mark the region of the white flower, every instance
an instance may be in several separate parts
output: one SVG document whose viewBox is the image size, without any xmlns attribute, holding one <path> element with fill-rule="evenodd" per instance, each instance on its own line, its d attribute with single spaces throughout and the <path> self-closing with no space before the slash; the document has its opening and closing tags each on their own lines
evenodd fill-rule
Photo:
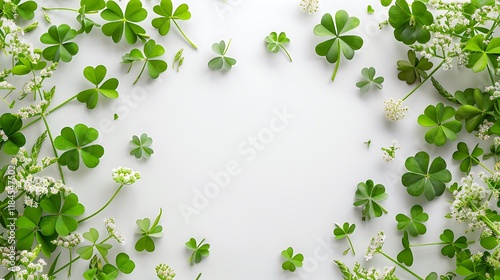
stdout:
<svg viewBox="0 0 500 280">
<path fill-rule="evenodd" d="M 32 198 L 28 196 L 24 196 L 24 204 L 29 207 L 37 208 L 38 207 L 38 203 L 32 199 Z"/>
<path fill-rule="evenodd" d="M 301 8 L 302 6 L 303 11 L 309 14 L 313 14 L 317 12 L 319 8 L 320 4 L 319 0 L 302 0 L 300 3 Z"/>
<path fill-rule="evenodd" d="M 9 139 L 8 137 L 2 129 L 0 129 L 0 139 L 5 142 L 9 140 Z"/>
<path fill-rule="evenodd" d="M 48 101 L 44 100 L 43 100 L 38 104 L 34 105 L 30 105 L 25 107 L 20 108 L 19 112 L 16 114 L 15 115 L 23 119 L 27 119 L 34 116 L 42 114 L 43 110 L 43 109 L 48 103 Z"/>
<path fill-rule="evenodd" d="M 132 169 L 120 166 L 116 169 L 112 169 L 112 177 L 114 181 L 120 184 L 126 185 L 130 185 L 134 183 L 141 178 L 140 173 L 132 170 Z"/>
<path fill-rule="evenodd" d="M 385 110 L 387 119 L 391 121 L 396 121 L 401 119 L 405 117 L 406 112 L 408 111 L 408 107 L 403 107 L 402 104 L 403 100 L 394 101 L 392 98 L 384 102 L 385 104 Z"/>
<path fill-rule="evenodd" d="M 1 83 L 0 81 L 0 89 L 14 90 L 15 88 L 14 86 L 6 81 L 2 81 Z"/>
<path fill-rule="evenodd" d="M 160 280 L 173 280 L 176 275 L 173 269 L 168 266 L 169 265 L 163 264 L 158 264 L 155 269 L 157 275 Z"/>
<path fill-rule="evenodd" d="M 392 162 L 392 161 L 396 156 L 396 151 L 400 149 L 402 149 L 401 148 L 396 140 L 393 140 L 391 146 L 387 148 L 383 147 L 382 149 L 383 153 L 382 159 L 387 163 Z"/>
<path fill-rule="evenodd" d="M 116 228 L 116 224 L 114 218 L 105 218 L 104 221 L 106 229 L 110 237 L 114 238 L 119 244 L 125 245 L 126 240 L 125 239 L 121 232 L 119 232 Z"/>
<path fill-rule="evenodd" d="M 73 233 L 67 236 L 60 236 L 56 239 L 52 241 L 53 244 L 67 248 L 72 248 L 78 245 L 84 241 L 84 239 L 82 235 L 78 233 Z"/>
<path fill-rule="evenodd" d="M 380 231 L 377 236 L 372 238 L 370 243 L 367 249 L 367 251 L 365 255 L 365 260 L 368 261 L 372 259 L 373 255 L 380 252 L 384 244 L 385 238 L 386 237 L 384 232 Z"/>
<path fill-rule="evenodd" d="M 489 133 L 488 135 L 489 129 L 495 124 L 492 122 L 490 122 L 485 119 L 482 124 L 479 125 L 479 130 L 477 134 L 476 133 L 476 137 L 480 138 L 482 140 L 486 140 L 490 138 Z"/>
</svg>

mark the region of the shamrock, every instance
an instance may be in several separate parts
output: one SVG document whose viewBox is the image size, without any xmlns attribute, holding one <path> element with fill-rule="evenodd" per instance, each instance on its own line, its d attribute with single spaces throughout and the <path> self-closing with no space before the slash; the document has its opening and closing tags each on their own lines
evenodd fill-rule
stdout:
<svg viewBox="0 0 500 280">
<path fill-rule="evenodd" d="M 454 160 L 462 161 L 460 165 L 460 169 L 461 171 L 466 173 L 470 173 L 471 167 L 478 164 L 480 162 L 478 158 L 484 153 L 483 149 L 479 147 L 479 143 L 473 148 L 472 152 L 469 152 L 469 148 L 468 148 L 466 143 L 460 141 L 457 145 L 457 151 L 454 152 L 452 156 Z"/>
<path fill-rule="evenodd" d="M 477 129 L 480 124 L 482 124 L 485 119 L 489 119 L 489 114 L 494 108 L 494 102 L 490 98 L 490 94 L 486 92 L 483 93 L 482 91 L 476 88 L 477 89 L 467 89 L 463 92 L 457 92 L 456 96 L 460 103 L 464 105 L 458 108 L 456 113 L 455 118 L 459 121 L 465 120 L 465 125 L 466 131 L 470 133 L 476 129 Z"/>
<path fill-rule="evenodd" d="M 343 254 L 346 255 L 350 249 L 351 250 L 352 250 L 353 255 L 355 255 L 355 253 L 353 245 L 349 236 L 349 235 L 353 234 L 356 228 L 356 224 L 350 224 L 346 222 L 341 226 L 335 223 L 335 228 L 333 232 L 335 239 L 341 239 L 345 238 L 347 239 L 349 244 L 349 248 L 344 251 Z"/>
<path fill-rule="evenodd" d="M 108 255 L 108 251 L 112 248 L 112 245 L 110 244 L 105 243 L 101 242 L 98 243 L 99 237 L 99 233 L 95 228 L 91 228 L 89 231 L 84 233 L 83 236 L 84 239 L 92 243 L 91 245 L 87 245 L 79 247 L 76 251 L 82 259 L 86 260 L 90 260 L 92 257 L 94 253 L 94 248 L 100 253 L 103 258 L 104 258 Z"/>
<path fill-rule="evenodd" d="M 302 254 L 298 254 L 294 255 L 294 251 L 292 247 L 290 247 L 285 250 L 282 251 L 281 255 L 286 259 L 284 263 L 283 261 L 282 268 L 283 270 L 293 272 L 295 271 L 297 267 L 302 267 L 304 258 Z"/>
<path fill-rule="evenodd" d="M 397 61 L 398 68 L 396 69 L 399 71 L 398 78 L 403 81 L 410 85 L 416 82 L 420 83 L 422 79 L 427 77 L 426 71 L 430 70 L 433 66 L 433 63 L 428 60 L 427 58 L 423 57 L 419 60 L 416 56 L 415 51 L 409 50 L 407 55 L 408 57 L 408 61 L 402 60 Z"/>
<path fill-rule="evenodd" d="M 411 45 L 416 41 L 423 44 L 430 40 L 430 32 L 424 27 L 431 25 L 434 19 L 432 13 L 428 11 L 426 5 L 420 1 L 414 1 L 411 5 L 411 10 L 406 0 L 396 0 L 396 3 L 389 10 L 389 23 L 394 29 L 394 36 L 397 40 L 402 42 L 407 45 Z"/>
<path fill-rule="evenodd" d="M 487 44 L 485 42 L 486 39 L 483 34 L 479 34 L 468 40 L 466 44 L 465 49 L 469 51 L 468 62 L 466 66 L 472 69 L 473 72 L 478 72 L 482 71 L 488 67 L 494 69 L 498 68 L 498 60 L 497 60 L 500 55 L 500 38 L 494 38 L 489 40 Z"/>
<path fill-rule="evenodd" d="M 265 39 L 266 44 L 267 42 L 267 48 L 270 52 L 277 53 L 281 48 L 284 51 L 291 63 L 292 59 L 289 53 L 284 46 L 290 42 L 290 41 L 289 37 L 288 39 L 285 32 L 280 32 L 279 36 L 276 32 L 272 32 Z"/>
<path fill-rule="evenodd" d="M 386 200 L 388 196 L 385 187 L 381 184 L 376 184 L 370 179 L 365 182 L 360 182 L 357 186 L 356 195 L 356 201 L 352 204 L 358 207 L 363 205 L 362 214 L 362 221 L 370 220 L 371 218 L 380 217 L 388 212 L 385 208 L 380 205 L 380 202 Z"/>
<path fill-rule="evenodd" d="M 163 236 L 162 230 L 163 230 L 162 226 L 158 224 L 162 214 L 162 210 L 160 207 L 160 211 L 158 215 L 152 225 L 150 225 L 150 218 L 141 219 L 137 219 L 136 223 L 139 228 L 141 232 L 141 236 L 139 240 L 135 243 L 135 249 L 139 252 L 146 250 L 148 252 L 152 252 L 155 250 L 155 246 L 154 242 L 152 238 L 159 238 Z"/>
<path fill-rule="evenodd" d="M 186 248 L 193 251 L 188 261 L 192 267 L 195 263 L 197 263 L 201 262 L 203 257 L 207 257 L 209 254 L 210 245 L 208 244 L 203 244 L 205 240 L 206 239 L 202 239 L 200 243 L 196 243 L 198 242 L 193 238 L 189 238 L 191 239 L 189 241 L 185 243 Z"/>
<path fill-rule="evenodd" d="M 213 70 L 222 70 L 226 71 L 231 69 L 233 65 L 237 64 L 236 63 L 236 59 L 229 57 L 225 56 L 230 46 L 231 42 L 231 40 L 230 39 L 226 47 L 226 42 L 222 40 L 218 43 L 213 43 L 212 48 L 213 52 L 220 56 L 218 56 L 212 59 L 208 62 L 208 67 Z"/>
<path fill-rule="evenodd" d="M 437 146 L 441 146 L 445 144 L 447 140 L 454 141 L 457 137 L 457 133 L 461 131 L 462 125 L 460 121 L 454 120 L 448 120 L 455 117 L 455 109 L 449 105 L 445 107 L 443 103 L 438 103 L 436 106 L 430 105 L 425 109 L 423 114 L 418 117 L 418 123 L 425 127 L 433 127 L 425 135 L 425 139 L 427 143 L 431 144 L 435 144 Z"/>
<path fill-rule="evenodd" d="M 467 248 L 468 246 L 467 238 L 465 236 L 461 236 L 456 239 L 455 241 L 454 236 L 454 232 L 449 229 L 445 229 L 439 238 L 445 245 L 441 250 L 441 254 L 450 258 L 452 258 L 461 251 Z"/>
<path fill-rule="evenodd" d="M 74 217 L 83 214 L 85 210 L 84 206 L 78 202 L 78 197 L 72 193 L 65 197 L 61 194 L 54 195 L 47 197 L 40 201 L 40 206 L 43 211 L 52 214 L 42 217 L 40 224 L 42 235 L 49 236 L 56 232 L 62 236 L 67 236 L 78 228 L 78 222 Z"/>
<path fill-rule="evenodd" d="M 384 78 L 382 77 L 377 77 L 375 78 L 376 71 L 374 67 L 371 67 L 367 68 L 363 68 L 361 72 L 363 79 L 357 83 L 356 84 L 356 85 L 360 90 L 363 94 L 364 93 L 368 92 L 372 84 L 376 86 L 378 89 L 382 89 L 383 87 L 382 83 L 384 82 Z"/>
<path fill-rule="evenodd" d="M 157 58 L 161 56 L 165 53 L 165 49 L 161 45 L 157 44 L 153 39 L 149 39 L 146 43 L 143 48 L 144 53 L 138 49 L 134 49 L 122 57 L 122 63 L 126 64 L 130 64 L 128 71 L 129 73 L 131 69 L 134 62 L 144 61 L 143 66 L 138 76 L 133 83 L 133 85 L 137 83 L 146 67 L 151 78 L 155 79 L 159 77 L 160 73 L 165 72 L 168 66 L 165 61 Z"/>
<path fill-rule="evenodd" d="M 405 265 L 410 266 L 413 264 L 414 259 L 413 254 L 409 241 L 408 231 L 404 231 L 402 239 L 403 250 L 398 253 L 397 258 L 398 261 L 405 264 Z"/>
<path fill-rule="evenodd" d="M 82 102 L 87 104 L 87 108 L 92 109 L 96 107 L 98 101 L 99 93 L 108 98 L 113 99 L 118 98 L 118 93 L 116 89 L 119 83 L 116 78 L 111 78 L 107 80 L 101 84 L 101 83 L 106 75 L 107 71 L 106 67 L 102 65 L 98 65 L 97 67 L 88 66 L 84 69 L 83 73 L 86 79 L 90 82 L 95 85 L 95 87 L 79 92 L 77 96 L 78 101 Z"/>
<path fill-rule="evenodd" d="M 429 218 L 428 214 L 424 212 L 422 206 L 418 205 L 414 205 L 410 211 L 410 217 L 400 213 L 396 217 L 396 221 L 398 222 L 397 226 L 398 230 L 407 231 L 410 236 L 415 237 L 419 235 L 422 235 L 426 233 L 426 227 L 424 224 Z"/>
<path fill-rule="evenodd" d="M 13 155 L 17 154 L 20 148 L 25 145 L 26 139 L 24 135 L 19 131 L 22 126 L 22 122 L 21 118 L 15 116 L 9 113 L 5 113 L 0 116 L 0 147 L 5 154 L 9 155 Z"/>
<path fill-rule="evenodd" d="M 126 41 L 130 44 L 134 44 L 138 38 L 145 43 L 147 37 L 145 29 L 136 23 L 143 21 L 147 16 L 147 10 L 142 7 L 142 2 L 139 0 L 131 0 L 128 2 L 124 13 L 118 4 L 115 1 L 111 0 L 107 2 L 105 10 L 101 12 L 101 16 L 105 21 L 110 21 L 102 26 L 102 32 L 107 36 L 112 37 L 113 42 L 117 43 L 121 41 L 123 34 L 125 34 Z"/>
<path fill-rule="evenodd" d="M 153 141 L 151 137 L 150 137 L 145 133 L 144 133 L 139 137 L 135 135 L 132 138 L 131 144 L 135 147 L 130 151 L 130 155 L 132 155 L 139 159 L 139 158 L 143 157 L 147 159 L 151 157 L 151 155 L 155 152 L 150 147 Z"/>
<path fill-rule="evenodd" d="M 188 20 L 191 18 L 191 14 L 189 10 L 189 6 L 186 4 L 182 4 L 175 9 L 175 12 L 173 9 L 173 4 L 171 0 L 161 0 L 159 5 L 154 6 L 153 11 L 160 16 L 152 20 L 152 26 L 158 30 L 159 34 L 163 36 L 167 35 L 170 29 L 172 21 L 176 27 L 188 43 L 195 49 L 198 47 L 187 37 L 178 24 L 175 20 Z"/>
<path fill-rule="evenodd" d="M 67 24 L 62 24 L 58 26 L 53 25 L 49 28 L 48 32 L 43 34 L 40 38 L 40 41 L 45 44 L 49 44 L 52 45 L 43 50 L 42 55 L 46 60 L 50 60 L 54 62 L 61 60 L 65 62 L 70 62 L 73 56 L 77 54 L 79 49 L 77 44 L 69 41 L 73 39 L 77 36 L 77 31 L 73 29 Z"/>
<path fill-rule="evenodd" d="M 42 253 L 46 256 L 50 256 L 51 252 L 55 251 L 56 246 L 50 242 L 56 238 L 57 234 L 55 234 L 48 236 L 42 234 L 42 229 L 39 224 L 41 219 L 42 209 L 38 208 L 26 207 L 22 216 L 18 217 L 15 223 L 17 228 L 15 233 L 16 239 L 16 248 L 19 250 L 30 250 L 35 240 L 41 245 L 41 249 Z"/>
</svg>

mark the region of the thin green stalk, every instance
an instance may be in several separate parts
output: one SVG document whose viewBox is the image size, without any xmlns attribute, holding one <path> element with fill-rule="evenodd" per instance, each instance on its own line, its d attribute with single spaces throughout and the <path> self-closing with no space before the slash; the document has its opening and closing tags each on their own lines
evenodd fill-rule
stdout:
<svg viewBox="0 0 500 280">
<path fill-rule="evenodd" d="M 428 80 L 434 75 L 437 70 L 439 70 L 444 63 L 445 61 L 443 60 L 439 65 L 435 67 L 431 73 L 418 85 L 409 93 L 401 100 L 404 101 L 409 97 L 417 90 Z"/>
<path fill-rule="evenodd" d="M 355 255 L 355 250 L 351 240 L 347 234 L 346 237 L 350 246 L 351 250 L 352 250 L 352 254 Z"/>
<path fill-rule="evenodd" d="M 123 188 L 124 184 L 122 184 L 115 192 L 105 205 L 98 210 L 94 213 L 89 216 L 78 221 L 79 224 L 95 216 L 104 210 L 114 199 L 121 190 Z"/>
<path fill-rule="evenodd" d="M 410 244 L 410 247 L 417 247 L 428 246 L 443 245 L 450 244 L 446 242 L 432 242 L 434 243 L 430 243 L 414 244 Z M 472 244 L 476 242 L 474 240 L 470 240 L 466 242 L 468 243 L 466 244 Z"/>
<path fill-rule="evenodd" d="M 493 74 L 491 69 L 489 65 L 487 65 L 488 74 L 489 74 L 492 84 L 493 85 L 495 85 L 495 81 L 494 74 Z"/>
<path fill-rule="evenodd" d="M 487 171 L 491 174 L 494 174 L 494 172 L 486 166 L 480 161 L 474 157 L 472 157 L 473 160 Z"/>
<path fill-rule="evenodd" d="M 199 273 L 196 279 L 194 280 L 199 280 L 201 277 L 202 273 Z"/>
<path fill-rule="evenodd" d="M 47 116 L 52 113 L 59 109 L 63 106 L 75 99 L 78 95 L 79 94 L 77 94 L 73 96 L 45 113 L 45 116 Z M 39 121 L 43 117 L 38 117 L 38 118 L 32 121 L 21 128 L 20 130 L 22 130 L 30 126 Z"/>
<path fill-rule="evenodd" d="M 285 47 L 284 49 L 284 47 L 280 45 L 280 46 L 284 51 L 288 57 L 290 61 L 291 63 L 292 61 L 292 59 L 289 53 L 286 49 Z"/>
<path fill-rule="evenodd" d="M 229 39 L 228 43 L 222 55 L 225 56 L 232 42 L 232 39 Z"/>
<path fill-rule="evenodd" d="M 41 117 L 44 123 L 45 127 L 47 131 L 47 134 L 51 143 L 53 149 L 54 155 L 57 158 L 59 158 L 59 156 L 56 148 L 54 144 L 54 140 L 49 126 L 45 116 L 43 114 Z M 62 167 L 59 162 L 57 162 L 58 168 L 61 178 L 62 183 L 64 184 L 65 182 L 64 173 L 63 175 Z"/>
<path fill-rule="evenodd" d="M 331 79 L 332 83 L 334 81 L 340 65 L 341 56 L 341 52 L 339 51 L 338 56 L 336 63 L 336 65 L 333 73 Z M 340 50 L 341 48 L 340 41 L 339 39 L 338 45 L 338 49 Z"/>
<path fill-rule="evenodd" d="M 422 280 L 424 280 L 425 279 L 421 277 L 411 270 L 394 259 L 382 251 L 379 251 L 380 255 L 381 254 L 394 263 L 401 268 L 406 271 L 417 279 Z"/>
<path fill-rule="evenodd" d="M 42 10 L 45 11 L 57 10 L 64 11 L 70 11 L 79 13 L 79 11 L 80 10 L 71 8 L 57 7 L 50 8 L 46 7 L 42 7 Z"/>
<path fill-rule="evenodd" d="M 144 71 L 148 61 L 146 60 L 144 63 L 144 64 L 138 76 L 133 83 L 135 85 L 138 81 L 142 75 Z"/>
<path fill-rule="evenodd" d="M 197 47 L 186 35 L 182 30 L 178 24 L 177 24 L 175 20 L 172 20 L 173 22 L 176 26 L 179 31 L 182 35 L 194 49 L 197 49 Z"/>
<path fill-rule="evenodd" d="M 67 263 L 58 269 L 53 272 L 51 276 L 55 275 L 56 274 L 72 264 L 73 263 L 80 259 L 81 257 L 79 256 L 75 258 L 71 260 L 69 260 L 71 261 Z"/>
<path fill-rule="evenodd" d="M 205 240 L 205 238 L 201 240 L 196 249 L 199 249 L 202 245 Z M 191 256 L 188 261 L 189 264 L 192 260 L 195 254 L 195 250 L 191 255 Z"/>
</svg>

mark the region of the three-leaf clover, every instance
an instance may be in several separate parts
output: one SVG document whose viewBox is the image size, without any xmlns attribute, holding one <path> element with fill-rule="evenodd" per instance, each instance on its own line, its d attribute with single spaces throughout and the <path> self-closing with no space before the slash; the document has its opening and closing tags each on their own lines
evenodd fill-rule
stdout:
<svg viewBox="0 0 500 280">
<path fill-rule="evenodd" d="M 406 231 L 410 236 L 415 237 L 419 235 L 422 235 L 426 233 L 426 227 L 424 223 L 428 220 L 429 217 L 428 214 L 423 211 L 423 207 L 420 205 L 414 205 L 410 211 L 410 217 L 400 213 L 396 217 L 397 225 L 397 229 L 401 231 Z"/>
<path fill-rule="evenodd" d="M 94 258 L 91 262 L 90 268 L 83 274 L 85 280 L 113 280 L 118 278 L 120 272 L 127 274 L 132 273 L 135 268 L 135 264 L 126 253 L 120 252 L 116 257 L 116 267 L 110 263 L 106 263 L 103 267 L 99 260 L 93 262 Z M 96 265 L 93 264 L 96 263 Z"/>
<path fill-rule="evenodd" d="M 24 55 L 20 54 L 18 58 L 19 61 L 16 64 L 12 69 L 12 74 L 17 75 L 25 75 L 31 73 L 36 70 L 41 70 L 45 68 L 47 64 L 45 61 L 39 61 L 34 63 Z"/>
<path fill-rule="evenodd" d="M 454 119 L 455 113 L 456 112 L 454 108 L 450 106 L 446 106 L 442 103 L 438 103 L 436 106 L 430 105 L 425 109 L 423 114 L 418 117 L 418 123 L 425 127 L 432 127 L 425 135 L 425 139 L 427 143 L 431 144 L 435 144 L 437 146 L 441 146 L 445 144 L 447 140 L 455 141 L 457 137 L 457 133 L 461 131 L 462 127 L 462 123 Z M 448 120 L 452 118 L 454 120 Z"/>
<path fill-rule="evenodd" d="M 410 266 L 413 264 L 414 259 L 409 240 L 408 231 L 404 231 L 402 239 L 403 250 L 398 253 L 397 258 L 398 261 L 405 264 L 405 265 Z"/>
<path fill-rule="evenodd" d="M 172 21 L 176 27 L 188 43 L 195 49 L 198 47 L 187 37 L 178 24 L 175 20 L 188 20 L 191 18 L 191 14 L 189 10 L 189 6 L 186 4 L 182 4 L 175 9 L 175 12 L 173 9 L 173 4 L 171 0 L 161 0 L 159 5 L 154 6 L 153 11 L 160 16 L 152 20 L 152 26 L 158 30 L 159 34 L 163 36 L 167 35 L 170 30 Z"/>
<path fill-rule="evenodd" d="M 70 62 L 73 56 L 77 54 L 79 49 L 77 44 L 74 42 L 69 42 L 77 36 L 77 31 L 73 29 L 67 24 L 62 24 L 58 26 L 53 25 L 49 27 L 48 32 L 43 34 L 40 39 L 41 42 L 45 44 L 51 45 L 43 50 L 42 55 L 46 60 L 50 60 L 54 62 L 61 60 L 65 62 Z"/>
<path fill-rule="evenodd" d="M 406 187 L 409 194 L 413 196 L 419 196 L 423 194 L 427 200 L 433 200 L 436 196 L 440 196 L 446 188 L 444 184 L 450 182 L 452 177 L 450 171 L 446 169 L 446 161 L 440 157 L 435 158 L 429 166 L 430 158 L 428 153 L 422 151 L 413 156 L 407 158 L 405 162 L 405 166 L 409 172 L 402 175 L 402 184 Z"/>
<path fill-rule="evenodd" d="M 139 0 L 130 0 L 127 5 L 124 13 L 118 4 L 114 0 L 109 0 L 106 5 L 107 8 L 101 12 L 101 17 L 108 22 L 102 26 L 102 32 L 107 36 L 112 37 L 113 41 L 116 43 L 120 42 L 124 33 L 127 42 L 130 44 L 134 44 L 138 38 L 145 42 L 147 37 L 145 29 L 136 23 L 140 22 L 146 19 L 147 15 L 147 10 L 142 7 L 142 2 Z"/>
<path fill-rule="evenodd" d="M 19 250 L 30 250 L 35 240 L 41 245 L 41 250 L 44 255 L 49 256 L 56 249 L 56 245 L 55 245 L 50 242 L 56 238 L 57 234 L 46 236 L 42 234 L 42 230 L 39 224 L 41 219 L 42 213 L 42 209 L 38 208 L 26 207 L 22 216 L 18 217 L 15 223 L 17 228 L 15 233 L 16 239 L 16 248 Z"/>
<path fill-rule="evenodd" d="M 411 45 L 416 41 L 423 44 L 430 40 L 430 31 L 425 28 L 432 24 L 434 19 L 432 13 L 428 11 L 426 5 L 420 1 L 414 1 L 411 5 L 411 10 L 406 0 L 396 0 L 396 3 L 389 10 L 389 23 L 394 29 L 394 36 L 397 40 L 402 42 L 407 45 Z"/>
<path fill-rule="evenodd" d="M 466 236 L 462 236 L 458 237 L 455 241 L 454 232 L 449 229 L 445 229 L 439 238 L 445 245 L 441 250 L 441 254 L 450 258 L 452 258 L 461 251 L 467 248 L 468 246 L 468 242 Z"/>
<path fill-rule="evenodd" d="M 213 43 L 212 48 L 213 52 L 220 56 L 218 56 L 212 59 L 208 62 L 208 67 L 213 70 L 222 70 L 226 71 L 231 69 L 233 65 L 235 65 L 237 61 L 233 58 L 225 56 L 231 44 L 231 39 L 230 39 L 227 45 L 226 47 L 226 44 L 224 40 L 222 40 L 218 43 Z"/>
<path fill-rule="evenodd" d="M 334 81 L 336 75 L 339 67 L 342 54 L 346 59 L 351 60 L 354 56 L 355 50 L 359 50 L 363 44 L 363 40 L 361 37 L 354 35 L 345 35 L 345 33 L 354 29 L 361 23 L 357 17 L 350 17 L 348 13 L 343 10 L 338 10 L 335 15 L 335 23 L 331 14 L 327 13 L 321 18 L 321 24 L 316 25 L 313 31 L 315 35 L 325 37 L 330 37 L 332 38 L 317 45 L 315 49 L 316 53 L 320 56 L 325 56 L 327 61 L 330 63 L 336 63 L 335 69 L 332 76 L 331 80 Z"/>
<path fill-rule="evenodd" d="M 457 109 L 456 115 L 456 119 L 460 121 L 465 120 L 465 125 L 466 131 L 470 133 L 476 129 L 488 117 L 489 113 L 493 110 L 494 106 L 494 102 L 490 98 L 490 94 L 485 92 L 484 94 L 481 90 L 477 89 L 468 89 L 463 92 L 457 92 L 457 97 L 462 104 L 464 105 Z M 468 102 L 466 103 L 462 103 L 463 102 Z"/>
<path fill-rule="evenodd" d="M 281 48 L 284 51 L 290 61 L 292 63 L 292 59 L 289 53 L 284 46 L 290 42 L 290 39 L 287 37 L 285 32 L 280 32 L 279 36 L 276 32 L 272 32 L 265 39 L 266 44 L 267 42 L 267 48 L 270 52 L 277 53 Z"/>
<path fill-rule="evenodd" d="M 189 241 L 185 243 L 186 248 L 193 251 L 188 261 L 192 267 L 195 263 L 197 263 L 201 262 L 203 257 L 207 257 L 209 254 L 210 244 L 203 244 L 205 240 L 206 239 L 202 239 L 199 244 L 194 238 L 190 238 L 190 240 Z"/>
<path fill-rule="evenodd" d="M 104 258 L 108 255 L 108 251 L 112 248 L 111 244 L 104 243 L 104 240 L 98 243 L 99 237 L 99 232 L 95 228 L 91 228 L 89 231 L 83 234 L 83 238 L 93 244 L 90 245 L 80 246 L 76 251 L 82 259 L 86 260 L 90 260 L 93 256 L 94 248 L 98 251 L 103 258 Z"/>
<path fill-rule="evenodd" d="M 61 135 L 57 136 L 54 141 L 54 146 L 59 150 L 65 151 L 58 159 L 59 163 L 64 166 L 67 166 L 69 170 L 74 171 L 78 170 L 80 163 L 80 157 L 87 168 L 94 168 L 99 164 L 100 160 L 104 153 L 104 148 L 100 145 L 88 145 L 98 139 L 98 131 L 95 129 L 82 124 L 77 124 L 74 128 L 66 127 L 61 130 Z"/>
<path fill-rule="evenodd" d="M 408 61 L 402 60 L 397 60 L 397 70 L 399 71 L 398 78 L 403 81 L 410 85 L 416 82 L 420 83 L 422 79 L 427 77 L 426 71 L 430 70 L 433 66 L 433 63 L 429 61 L 425 56 L 420 59 L 417 58 L 414 50 L 409 50 L 407 55 L 408 57 Z"/>
<path fill-rule="evenodd" d="M 368 92 L 372 84 L 375 85 L 378 89 L 382 89 L 383 87 L 382 83 L 384 82 L 384 78 L 380 76 L 375 78 L 376 71 L 374 67 L 371 67 L 367 68 L 363 68 L 361 72 L 363 79 L 355 84 L 359 88 L 362 93 L 364 93 Z"/>
<path fill-rule="evenodd" d="M 165 49 L 162 45 L 158 44 L 152 39 L 151 39 L 146 42 L 143 48 L 144 53 L 138 49 L 134 49 L 122 57 L 122 63 L 126 64 L 130 64 L 128 71 L 129 72 L 135 62 L 143 61 L 144 63 L 142 68 L 138 76 L 132 84 L 136 84 L 147 66 L 148 72 L 151 78 L 155 79 L 159 77 L 160 73 L 166 72 L 168 66 L 166 61 L 157 58 L 161 56 L 165 53 Z"/>
<path fill-rule="evenodd" d="M 77 96 L 78 101 L 82 102 L 87 104 L 87 108 L 91 109 L 95 108 L 98 102 L 99 93 L 108 98 L 113 99 L 118 98 L 118 94 L 117 89 L 119 82 L 116 78 L 111 78 L 107 80 L 101 84 L 104 79 L 106 75 L 107 71 L 106 67 L 102 65 L 98 65 L 97 67 L 88 66 L 84 69 L 83 73 L 85 78 L 90 82 L 95 85 L 95 87 L 79 92 Z"/>
<path fill-rule="evenodd" d="M 290 247 L 285 250 L 282 251 L 281 254 L 285 259 L 285 260 L 282 264 L 282 269 L 286 271 L 294 272 L 297 268 L 299 268 L 303 266 L 304 257 L 301 253 L 294 255 L 294 251 L 292 247 Z"/>
<path fill-rule="evenodd" d="M 457 151 L 454 152 L 452 157 L 455 160 L 461 161 L 460 165 L 460 169 L 461 171 L 466 173 L 470 173 L 471 167 L 477 165 L 480 161 L 479 162 L 479 157 L 483 154 L 484 150 L 480 148 L 478 143 L 473 149 L 472 152 L 469 152 L 469 149 L 466 143 L 460 141 L 457 145 Z"/>
<path fill-rule="evenodd" d="M 356 201 L 352 204 L 357 207 L 363 206 L 362 213 L 362 221 L 369 220 L 372 218 L 379 217 L 389 212 L 379 204 L 388 198 L 385 187 L 381 184 L 376 184 L 370 179 L 365 182 L 361 182 L 357 185 L 357 189 L 355 195 Z"/>
<path fill-rule="evenodd" d="M 150 147 L 153 141 L 151 137 L 150 137 L 145 133 L 143 133 L 140 137 L 133 135 L 131 143 L 134 147 L 130 152 L 130 155 L 134 156 L 139 159 L 139 158 L 143 157 L 147 159 L 151 157 L 151 155 L 155 152 Z"/>
<path fill-rule="evenodd" d="M 494 38 L 485 43 L 486 39 L 483 34 L 479 34 L 468 40 L 466 44 L 465 49 L 469 51 L 467 67 L 472 69 L 473 72 L 478 72 L 482 71 L 488 67 L 495 69 L 498 67 L 498 60 L 497 60 L 500 55 L 500 38 Z"/>
<path fill-rule="evenodd" d="M 40 201 L 40 206 L 43 211 L 52 214 L 42 217 L 40 224 L 42 235 L 49 236 L 56 232 L 62 236 L 67 236 L 78 228 L 78 222 L 74 217 L 82 215 L 85 210 L 84 206 L 78 201 L 78 197 L 72 193 L 65 197 L 63 202 L 62 194 L 53 195 L 45 198 Z"/>
<path fill-rule="evenodd" d="M 355 251 L 349 235 L 355 232 L 356 226 L 355 224 L 350 224 L 346 221 L 341 227 L 339 224 L 335 224 L 335 228 L 333 232 L 335 239 L 341 239 L 345 238 L 347 239 L 349 244 L 349 248 L 344 251 L 343 254 L 346 255 L 350 249 L 351 250 L 352 250 L 353 255 L 355 255 Z"/>
<path fill-rule="evenodd" d="M 162 214 L 162 210 L 160 207 L 160 211 L 158 215 L 155 219 L 152 225 L 149 218 L 139 219 L 136 222 L 137 226 L 139 227 L 141 236 L 138 240 L 135 245 L 135 249 L 139 252 L 146 250 L 148 252 L 153 252 L 155 249 L 155 244 L 153 238 L 159 238 L 163 236 L 162 232 L 163 228 L 159 223 Z"/>
<path fill-rule="evenodd" d="M 24 135 L 19 131 L 22 126 L 22 122 L 21 118 L 15 116 L 9 113 L 5 113 L 0 116 L 0 147 L 5 154 L 9 155 L 13 155 L 17 154 L 20 148 L 25 145 L 26 139 Z"/>
</svg>

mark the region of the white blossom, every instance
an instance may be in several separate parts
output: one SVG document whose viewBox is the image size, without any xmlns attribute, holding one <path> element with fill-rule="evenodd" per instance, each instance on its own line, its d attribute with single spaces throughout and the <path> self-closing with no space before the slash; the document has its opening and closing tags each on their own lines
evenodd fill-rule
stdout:
<svg viewBox="0 0 500 280">
<path fill-rule="evenodd" d="M 313 14 L 317 12 L 318 10 L 320 5 L 320 1 L 318 0 L 301 0 L 300 5 L 302 7 L 303 11 L 309 14 Z"/>
<path fill-rule="evenodd" d="M 365 260 L 368 261 L 372 259 L 373 255 L 380 252 L 384 244 L 385 239 L 386 235 L 383 231 L 380 231 L 377 236 L 372 238 L 365 255 Z"/>
<path fill-rule="evenodd" d="M 116 240 L 119 244 L 125 245 L 126 240 L 121 232 L 117 230 L 116 225 L 114 218 L 105 218 L 104 221 L 106 229 L 110 237 L 111 237 Z"/>
<path fill-rule="evenodd" d="M 116 169 L 112 169 L 112 177 L 114 181 L 120 184 L 126 185 L 130 185 L 134 183 L 141 178 L 140 173 L 132 170 L 132 169 L 120 166 Z"/>
<path fill-rule="evenodd" d="M 155 269 L 157 275 L 160 280 L 173 280 L 176 275 L 173 269 L 168 266 L 169 265 L 163 264 L 158 264 Z"/>
<path fill-rule="evenodd" d="M 401 119 L 404 118 L 408 110 L 408 107 L 404 106 L 402 106 L 402 100 L 395 101 L 395 100 L 391 98 L 383 103 L 385 103 L 385 110 L 387 119 L 391 121 L 396 121 Z"/>
</svg>

